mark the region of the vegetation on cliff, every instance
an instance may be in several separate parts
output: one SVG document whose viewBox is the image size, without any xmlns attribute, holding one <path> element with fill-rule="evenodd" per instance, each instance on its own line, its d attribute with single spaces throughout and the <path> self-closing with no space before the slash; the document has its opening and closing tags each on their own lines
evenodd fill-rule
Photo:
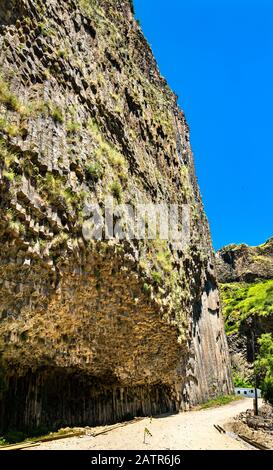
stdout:
<svg viewBox="0 0 273 470">
<path fill-rule="evenodd" d="M 143 414 L 147 415 L 176 410 L 231 391 L 229 359 L 220 311 L 209 230 L 196 180 L 187 122 L 177 103 L 177 98 L 161 76 L 151 50 L 132 14 L 132 2 L 128 0 L 25 0 L 18 2 L 12 0 L 10 9 L 0 4 L 0 69 L 0 241 L 0 335 L 3 339 L 0 349 L 1 380 L 0 429 L 31 430 L 41 424 L 57 430 L 60 426 L 112 422 Z M 92 219 L 94 205 L 104 212 L 106 199 L 113 201 L 113 222 L 122 230 L 132 221 L 117 204 L 129 205 L 135 211 L 139 205 L 187 205 L 191 208 L 189 224 L 184 223 L 182 210 L 177 214 L 179 230 L 190 225 L 190 239 L 187 247 L 177 248 L 171 240 L 127 237 L 105 240 L 106 224 L 98 223 L 103 241 L 87 238 L 85 229 Z M 156 235 L 156 221 L 152 229 Z"/>
<path fill-rule="evenodd" d="M 226 329 L 232 364 L 234 385 L 238 387 L 246 387 L 253 386 L 254 380 L 253 362 L 255 357 L 255 350 L 259 352 L 261 335 L 273 332 L 273 237 L 259 246 L 235 245 L 228 245 L 216 253 L 218 277 L 220 284 L 221 297 Z M 253 349 L 253 340 L 256 347 Z"/>
<path fill-rule="evenodd" d="M 265 281 L 251 284 L 243 283 L 239 283 L 221 284 L 221 292 L 226 329 L 227 335 L 238 331 L 242 322 L 250 316 L 256 315 L 257 316 L 268 316 L 273 314 L 273 280 Z"/>
</svg>

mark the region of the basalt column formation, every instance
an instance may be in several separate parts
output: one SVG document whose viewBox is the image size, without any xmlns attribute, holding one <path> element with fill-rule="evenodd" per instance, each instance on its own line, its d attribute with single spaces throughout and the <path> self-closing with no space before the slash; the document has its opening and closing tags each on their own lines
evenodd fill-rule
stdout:
<svg viewBox="0 0 273 470">
<path fill-rule="evenodd" d="M 137 416 L 187 409 L 191 405 L 231 391 L 230 365 L 219 300 L 209 228 L 197 185 L 187 123 L 177 104 L 177 98 L 160 74 L 151 50 L 134 16 L 130 0 L 0 0 L 0 355 L 0 428 L 29 430 L 45 426 L 50 428 L 111 423 Z M 190 241 L 184 249 L 178 249 L 171 241 L 159 238 L 138 240 L 133 239 L 87 240 L 83 230 L 90 216 L 86 208 L 93 204 L 103 207 L 105 197 L 113 197 L 114 204 L 175 204 L 190 207 Z"/>
</svg>

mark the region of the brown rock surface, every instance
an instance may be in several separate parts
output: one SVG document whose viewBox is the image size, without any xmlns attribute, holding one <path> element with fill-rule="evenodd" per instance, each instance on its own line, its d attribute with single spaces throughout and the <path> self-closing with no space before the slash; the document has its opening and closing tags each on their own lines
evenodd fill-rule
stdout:
<svg viewBox="0 0 273 470">
<path fill-rule="evenodd" d="M 249 246 L 244 244 L 238 245 L 229 245 L 223 248 L 216 253 L 216 262 L 218 279 L 220 283 L 239 282 L 253 282 L 266 279 L 273 279 L 273 238 L 270 238 L 268 241 L 261 245 L 257 246 Z"/>
<path fill-rule="evenodd" d="M 231 392 L 230 366 L 219 301 L 209 229 L 197 185 L 187 123 L 176 102 L 176 98 L 160 75 L 150 48 L 133 16 L 129 0 L 80 0 L 21 0 L 9 2 L 0 1 L 0 58 L 1 72 L 0 95 L 0 227 L 1 247 L 0 260 L 1 406 L 0 411 L 1 429 L 12 428 L 29 429 L 44 425 L 56 428 L 65 425 L 101 424 L 132 417 L 182 409 L 211 397 Z M 147 203 L 188 204 L 191 208 L 191 240 L 186 250 L 177 250 L 170 242 L 162 240 L 136 240 L 88 242 L 83 238 L 82 229 L 87 218 L 84 209 L 86 202 L 102 204 L 106 195 L 112 195 L 119 201 L 133 205 Z"/>
</svg>

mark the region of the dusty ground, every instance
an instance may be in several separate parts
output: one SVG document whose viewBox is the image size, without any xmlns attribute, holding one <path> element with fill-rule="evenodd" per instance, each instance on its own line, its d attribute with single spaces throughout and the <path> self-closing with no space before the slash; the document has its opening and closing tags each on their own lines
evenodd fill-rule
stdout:
<svg viewBox="0 0 273 470">
<path fill-rule="evenodd" d="M 158 418 L 153 418 L 151 423 L 149 418 L 144 419 L 110 431 L 95 437 L 90 436 L 76 437 L 40 444 L 42 445 L 29 450 L 107 450 L 142 450 L 187 450 L 224 450 L 249 449 L 248 445 L 235 439 L 231 435 L 221 434 L 214 428 L 213 424 L 218 424 L 222 425 L 241 412 L 252 406 L 252 399 L 243 399 L 221 407 L 204 410 L 192 411 L 176 415 L 162 416 Z M 151 432 L 152 436 L 146 437 L 146 444 L 143 443 L 144 430 L 146 427 Z"/>
</svg>

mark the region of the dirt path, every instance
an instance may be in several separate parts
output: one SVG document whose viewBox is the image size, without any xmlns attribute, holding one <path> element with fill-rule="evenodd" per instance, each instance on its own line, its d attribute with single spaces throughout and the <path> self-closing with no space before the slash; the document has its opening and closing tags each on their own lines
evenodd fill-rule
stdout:
<svg viewBox="0 0 273 470">
<path fill-rule="evenodd" d="M 221 434 L 214 428 L 213 424 L 218 424 L 222 425 L 240 412 L 244 411 L 252 406 L 252 399 L 244 399 L 221 407 L 195 411 L 162 417 L 152 419 L 152 423 L 148 418 L 132 423 L 96 437 L 89 436 L 70 438 L 42 444 L 40 447 L 33 448 L 33 450 L 71 450 L 75 449 L 90 450 L 142 450 L 196 450 L 200 449 L 205 450 L 237 450 L 235 449 L 244 450 L 248 449 L 247 445 L 240 441 L 238 441 L 229 435 Z M 143 443 L 144 430 L 146 426 L 153 435 L 146 438 L 147 444 Z"/>
</svg>

